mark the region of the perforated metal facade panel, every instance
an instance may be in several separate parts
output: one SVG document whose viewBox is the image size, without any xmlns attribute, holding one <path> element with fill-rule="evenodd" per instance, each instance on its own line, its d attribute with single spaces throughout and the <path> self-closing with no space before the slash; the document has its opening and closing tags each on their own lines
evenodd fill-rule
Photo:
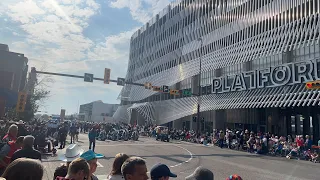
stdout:
<svg viewBox="0 0 320 180">
<path fill-rule="evenodd" d="M 129 63 L 126 79 L 135 82 L 143 83 L 150 82 L 154 85 L 166 85 L 171 86 L 181 82 L 188 82 L 194 76 L 199 74 L 199 58 L 202 57 L 202 73 L 201 82 L 203 86 L 211 83 L 216 74 L 225 75 L 256 69 L 263 66 L 268 67 L 290 62 L 316 59 L 320 57 L 319 52 L 320 4 L 319 0 L 185 0 L 175 2 L 170 5 L 132 36 Z M 319 105 L 319 91 L 306 91 L 302 85 L 286 86 L 220 94 L 209 94 L 202 97 L 201 111 L 205 111 L 218 109 L 272 107 L 309 106 Z M 197 97 L 150 101 L 150 97 L 158 93 L 136 86 L 126 85 L 122 90 L 119 97 L 125 97 L 132 104 L 119 107 L 118 112 L 127 111 L 126 116 L 122 113 L 116 113 L 115 118 L 130 118 L 131 109 L 136 109 L 148 120 L 163 123 L 196 113 Z M 203 42 L 203 47 L 199 41 L 200 37 Z M 299 55 L 303 48 L 303 56 Z"/>
</svg>

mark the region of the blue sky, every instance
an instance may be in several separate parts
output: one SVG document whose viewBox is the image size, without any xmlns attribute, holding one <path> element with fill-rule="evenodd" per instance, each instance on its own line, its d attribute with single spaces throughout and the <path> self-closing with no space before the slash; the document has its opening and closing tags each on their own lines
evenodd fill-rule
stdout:
<svg viewBox="0 0 320 180">
<path fill-rule="evenodd" d="M 10 51 L 24 53 L 29 60 L 29 67 L 36 67 L 38 70 L 82 75 L 86 72 L 93 73 L 95 77 L 103 77 L 104 68 L 111 68 L 111 78 L 125 77 L 128 61 L 130 38 L 133 33 L 147 22 L 156 14 L 169 4 L 171 0 L 0 0 L 0 43 L 8 44 Z M 84 83 L 82 79 L 69 78 L 52 76 L 49 77 L 43 76 L 38 77 L 45 80 L 43 85 L 51 91 L 51 97 L 44 102 L 40 109 L 42 111 L 46 111 L 51 114 L 58 114 L 61 108 L 67 109 L 67 114 L 78 112 L 78 104 L 83 104 L 98 100 L 101 100 L 106 103 L 119 103 L 117 98 L 121 88 L 115 84 L 105 85 L 99 81 L 92 83 Z"/>
</svg>

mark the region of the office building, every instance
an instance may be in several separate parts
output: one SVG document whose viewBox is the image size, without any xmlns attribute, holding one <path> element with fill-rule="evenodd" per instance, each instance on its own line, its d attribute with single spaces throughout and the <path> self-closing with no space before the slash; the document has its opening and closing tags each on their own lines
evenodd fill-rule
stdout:
<svg viewBox="0 0 320 180">
<path fill-rule="evenodd" d="M 210 131 L 218 129 L 232 128 L 274 133 L 280 135 L 313 135 L 315 139 L 319 138 L 320 94 L 319 90 L 308 90 L 304 87 L 306 82 L 320 79 L 320 53 L 319 49 L 320 4 L 318 0 L 301 1 L 293 0 L 181 0 L 171 4 L 147 23 L 132 36 L 130 46 L 130 55 L 126 80 L 142 84 L 148 82 L 156 86 L 166 85 L 178 90 L 191 89 L 194 94 L 201 94 L 200 99 L 196 96 L 188 97 L 170 95 L 149 90 L 139 86 L 127 85 L 122 89 L 120 96 L 122 102 L 114 117 L 132 123 L 136 121 L 140 124 L 151 122 L 155 124 L 163 124 L 176 128 L 196 129 L 197 124 L 194 119 L 199 101 L 201 114 L 200 127 L 201 131 Z M 202 91 L 198 92 L 199 79 Z M 201 64 L 201 77 L 199 78 Z"/>
<path fill-rule="evenodd" d="M 117 104 L 109 104 L 103 103 L 100 99 L 99 101 L 95 101 L 87 104 L 80 105 L 79 114 L 78 116 L 79 120 L 85 121 L 98 122 L 106 122 L 113 123 L 115 122 L 112 116 L 113 116 L 119 105 Z"/>
</svg>

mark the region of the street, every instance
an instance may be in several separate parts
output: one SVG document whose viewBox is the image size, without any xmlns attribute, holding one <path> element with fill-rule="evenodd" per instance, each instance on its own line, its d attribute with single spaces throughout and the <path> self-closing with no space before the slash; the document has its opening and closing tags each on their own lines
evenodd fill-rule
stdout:
<svg viewBox="0 0 320 180">
<path fill-rule="evenodd" d="M 139 156 L 144 158 L 147 163 L 148 171 L 155 163 L 163 163 L 169 166 L 172 171 L 178 175 L 176 179 L 181 180 L 192 173 L 196 167 L 201 166 L 205 167 L 213 171 L 215 178 L 221 180 L 232 174 L 237 174 L 246 180 L 276 180 L 280 179 L 313 180 L 319 179 L 320 174 L 319 169 L 319 164 L 315 164 L 307 161 L 289 160 L 285 158 L 263 156 L 225 149 L 221 149 L 217 147 L 206 146 L 182 142 L 169 143 L 156 141 L 151 138 L 140 137 L 139 141 L 129 141 L 123 142 L 104 141 L 106 142 L 97 141 L 96 146 L 96 152 L 105 155 L 105 158 L 99 160 L 98 166 L 96 174 L 100 180 L 104 180 L 111 169 L 114 157 L 118 153 L 125 153 L 131 156 Z M 52 179 L 55 168 L 63 162 L 57 160 L 57 157 L 48 156 L 43 158 L 43 163 L 46 169 L 45 178 Z M 88 142 L 86 134 L 80 135 L 79 144 L 86 151 Z"/>
</svg>

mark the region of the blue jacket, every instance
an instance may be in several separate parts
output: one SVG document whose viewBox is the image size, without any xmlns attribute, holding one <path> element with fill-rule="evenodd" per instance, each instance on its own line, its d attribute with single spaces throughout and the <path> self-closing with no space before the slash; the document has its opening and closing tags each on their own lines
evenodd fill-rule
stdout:
<svg viewBox="0 0 320 180">
<path fill-rule="evenodd" d="M 95 130 L 91 130 L 91 132 L 90 130 L 88 134 L 89 140 L 95 140 L 97 136 L 97 132 Z"/>
</svg>

